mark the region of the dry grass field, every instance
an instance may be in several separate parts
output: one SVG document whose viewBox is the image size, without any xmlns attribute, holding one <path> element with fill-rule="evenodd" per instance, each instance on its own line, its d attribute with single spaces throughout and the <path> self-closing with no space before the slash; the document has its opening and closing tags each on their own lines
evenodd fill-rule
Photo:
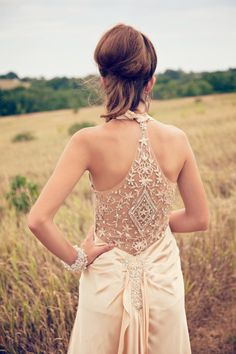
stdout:
<svg viewBox="0 0 236 354">
<path fill-rule="evenodd" d="M 103 121 L 98 115 L 103 111 L 102 107 L 82 108 L 77 114 L 71 110 L 65 110 L 17 116 L 0 119 L 0 301 L 0 353 L 65 354 L 76 311 L 78 299 L 78 275 L 72 274 L 63 269 L 59 261 L 44 248 L 28 229 L 25 215 L 17 216 L 14 210 L 9 207 L 4 195 L 10 188 L 11 178 L 18 174 L 24 175 L 42 188 L 52 172 L 57 161 L 69 138 L 68 129 L 73 123 L 89 120 L 101 125 Z M 236 201 L 236 94 L 209 95 L 152 102 L 149 113 L 157 120 L 180 127 L 186 132 L 195 153 L 209 202 L 211 219 L 209 231 L 181 234 L 175 234 L 180 250 L 186 290 L 186 309 L 193 354 L 234 354 L 236 349 L 235 291 Z M 87 172 L 85 173 L 56 215 L 55 222 L 69 239 L 74 243 L 78 243 L 84 238 L 89 226 L 93 221 L 92 198 Z M 31 131 L 37 139 L 31 141 L 12 143 L 11 138 L 23 131 Z M 183 207 L 180 195 L 173 208 Z"/>
<path fill-rule="evenodd" d="M 0 89 L 7 90 L 13 89 L 17 87 L 22 86 L 27 88 L 30 87 L 30 83 L 28 82 L 24 82 L 17 79 L 0 79 Z"/>
</svg>

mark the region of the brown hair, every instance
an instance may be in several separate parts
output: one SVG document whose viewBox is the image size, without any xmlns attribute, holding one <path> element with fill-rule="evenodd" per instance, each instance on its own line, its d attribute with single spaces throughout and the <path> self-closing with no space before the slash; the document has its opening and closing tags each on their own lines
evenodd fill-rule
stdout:
<svg viewBox="0 0 236 354">
<path fill-rule="evenodd" d="M 106 78 L 106 86 L 102 88 L 105 94 L 105 104 L 107 112 L 99 116 L 108 121 L 116 117 L 125 113 L 128 109 L 133 110 L 138 106 L 140 100 L 145 103 L 144 96 L 144 88 L 153 75 L 157 65 L 157 56 L 153 45 L 149 39 L 144 34 L 130 26 L 123 24 L 117 24 L 106 32 L 103 35 L 96 46 L 94 54 L 94 59 L 98 67 L 101 76 Z"/>
</svg>

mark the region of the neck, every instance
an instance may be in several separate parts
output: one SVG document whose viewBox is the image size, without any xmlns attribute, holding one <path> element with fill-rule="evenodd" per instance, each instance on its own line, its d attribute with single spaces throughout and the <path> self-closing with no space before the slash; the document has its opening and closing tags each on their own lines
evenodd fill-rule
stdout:
<svg viewBox="0 0 236 354">
<path fill-rule="evenodd" d="M 146 105 L 141 101 L 140 101 L 134 112 L 136 113 L 140 113 L 140 114 L 148 112 L 146 110 Z"/>
</svg>

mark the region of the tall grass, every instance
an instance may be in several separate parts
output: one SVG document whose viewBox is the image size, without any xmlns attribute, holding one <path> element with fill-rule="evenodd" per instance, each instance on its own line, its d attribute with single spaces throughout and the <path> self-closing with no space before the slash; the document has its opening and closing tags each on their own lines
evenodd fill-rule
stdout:
<svg viewBox="0 0 236 354">
<path fill-rule="evenodd" d="M 0 181 L 0 255 L 0 345 L 3 353 L 65 353 L 77 308 L 79 279 L 77 275 L 69 273 L 62 268 L 58 260 L 41 245 L 28 229 L 24 214 L 16 224 L 15 211 L 9 208 L 3 196 L 9 189 L 11 177 L 18 173 L 25 175 L 43 187 L 51 173 L 59 156 L 69 137 L 67 132 L 70 125 L 79 121 L 88 120 L 97 124 L 103 121 L 99 117 L 102 107 L 82 108 L 78 113 L 68 110 L 27 115 L 20 118 L 13 117 L 0 120 L 0 164 L 1 168 Z M 151 102 L 150 114 L 157 119 L 179 127 L 186 132 L 195 153 L 209 202 L 211 219 L 209 231 L 184 234 L 175 234 L 180 250 L 186 290 L 186 309 L 193 354 L 229 354 L 234 352 L 236 340 L 235 307 L 235 270 L 236 220 L 236 149 L 235 145 L 236 127 L 236 94 L 221 94 L 201 97 L 197 100 L 193 98 L 188 98 Z M 87 174 L 85 174 L 58 212 L 54 220 L 64 233 L 74 244 L 81 241 L 93 219 L 92 200 Z M 29 142 L 11 143 L 11 138 L 23 129 L 33 131 L 37 139 Z M 174 208 L 184 207 L 179 195 Z"/>
</svg>

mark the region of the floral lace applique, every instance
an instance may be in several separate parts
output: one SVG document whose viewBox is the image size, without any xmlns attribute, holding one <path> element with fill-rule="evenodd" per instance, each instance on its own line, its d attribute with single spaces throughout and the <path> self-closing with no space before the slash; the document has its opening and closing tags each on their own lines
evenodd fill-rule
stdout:
<svg viewBox="0 0 236 354">
<path fill-rule="evenodd" d="M 141 135 L 135 159 L 133 161 L 131 167 L 123 181 L 113 188 L 106 191 L 98 191 L 91 185 L 95 199 L 95 231 L 98 237 L 108 243 L 114 243 L 116 247 L 120 248 L 130 254 L 135 255 L 141 254 L 144 250 L 157 240 L 163 237 L 166 229 L 169 223 L 169 214 L 175 195 L 176 187 L 177 183 L 169 180 L 162 171 L 151 149 L 149 139 L 147 133 L 147 128 L 146 121 L 153 118 L 148 115 L 145 119 L 137 120 L 141 129 Z"/>
</svg>

